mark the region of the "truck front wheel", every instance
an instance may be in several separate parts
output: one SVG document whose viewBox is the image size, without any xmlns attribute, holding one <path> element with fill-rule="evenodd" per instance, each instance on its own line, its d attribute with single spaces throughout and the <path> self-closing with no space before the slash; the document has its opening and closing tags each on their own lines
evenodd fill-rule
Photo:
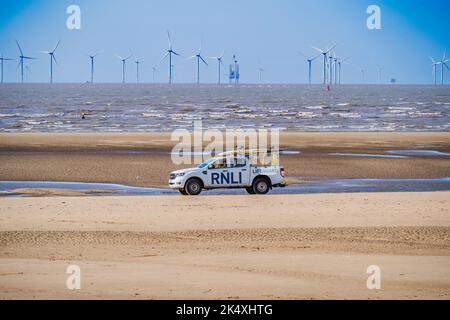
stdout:
<svg viewBox="0 0 450 320">
<path fill-rule="evenodd" d="M 265 178 L 261 177 L 254 180 L 252 187 L 253 190 L 255 194 L 266 194 L 269 192 L 270 186 L 268 180 Z"/>
<path fill-rule="evenodd" d="M 201 193 L 203 186 L 201 180 L 197 179 L 194 178 L 187 181 L 185 187 L 185 192 L 189 195 L 198 195 Z"/>
<path fill-rule="evenodd" d="M 187 195 L 186 191 L 184 190 L 186 189 L 178 189 L 179 192 L 183 195 Z"/>
</svg>

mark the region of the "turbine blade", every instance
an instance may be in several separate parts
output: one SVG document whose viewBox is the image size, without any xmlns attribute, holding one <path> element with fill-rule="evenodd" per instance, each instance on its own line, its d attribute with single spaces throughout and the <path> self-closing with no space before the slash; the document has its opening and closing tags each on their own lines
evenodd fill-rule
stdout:
<svg viewBox="0 0 450 320">
<path fill-rule="evenodd" d="M 158 64 L 159 65 L 160 64 L 168 57 L 169 53 L 168 51 L 161 59 Z"/>
<path fill-rule="evenodd" d="M 335 44 L 329 48 L 327 52 L 327 53 L 331 51 L 335 48 L 336 48 L 337 44 Z"/>
<path fill-rule="evenodd" d="M 319 55 L 321 54 L 318 55 L 311 59 L 311 61 L 313 61 L 322 55 Z"/>
<path fill-rule="evenodd" d="M 192 55 L 194 56 L 191 56 L 185 59 L 188 60 L 192 59 L 196 57 L 196 55 Z"/>
<path fill-rule="evenodd" d="M 322 54 L 324 54 L 326 53 L 322 50 L 316 47 L 312 46 L 311 47 L 311 48 L 317 51 Z"/>
<path fill-rule="evenodd" d="M 31 57 L 23 56 L 23 59 L 30 59 L 35 60 L 38 58 Z"/>
<path fill-rule="evenodd" d="M 170 50 L 171 48 L 172 50 L 172 45 L 170 33 L 167 29 L 167 36 Z"/>
<path fill-rule="evenodd" d="M 172 53 L 178 56 L 182 56 L 176 52 L 172 50 Z"/>
<path fill-rule="evenodd" d="M 300 51 L 298 51 L 298 55 L 299 54 L 305 58 L 308 59 L 307 56 Z"/>
<path fill-rule="evenodd" d="M 55 52 L 58 47 L 60 43 L 60 41 L 59 39 L 55 47 L 52 52 L 53 54 Z"/>
<path fill-rule="evenodd" d="M 41 53 L 45 54 L 49 54 L 52 52 L 48 51 L 38 51 Z"/>
<path fill-rule="evenodd" d="M 58 64 L 57 60 L 56 59 L 54 54 L 52 54 L 52 57 L 55 63 Z"/>
<path fill-rule="evenodd" d="M 21 47 L 18 41 L 16 39 L 16 43 L 19 49 L 21 56 L 23 56 L 23 52 Z"/>
<path fill-rule="evenodd" d="M 203 62 L 204 64 L 208 66 L 208 63 L 204 60 L 202 56 L 199 56 L 199 57 Z"/>
</svg>

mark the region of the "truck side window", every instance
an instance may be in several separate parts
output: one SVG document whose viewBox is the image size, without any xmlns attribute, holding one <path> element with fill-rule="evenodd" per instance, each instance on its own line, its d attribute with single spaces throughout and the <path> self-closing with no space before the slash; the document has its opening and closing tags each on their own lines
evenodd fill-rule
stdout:
<svg viewBox="0 0 450 320">
<path fill-rule="evenodd" d="M 209 169 L 223 169 L 227 167 L 227 163 L 225 158 L 221 159 L 219 159 L 214 162 L 214 163 L 209 166 Z"/>
<path fill-rule="evenodd" d="M 230 167 L 234 168 L 243 167 L 246 165 L 246 160 L 243 158 L 234 158 L 230 160 L 232 161 L 231 162 Z"/>
</svg>

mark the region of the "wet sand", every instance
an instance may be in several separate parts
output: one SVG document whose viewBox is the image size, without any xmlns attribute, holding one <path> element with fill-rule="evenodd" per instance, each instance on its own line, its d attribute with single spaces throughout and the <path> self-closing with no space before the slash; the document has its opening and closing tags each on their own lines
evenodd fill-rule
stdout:
<svg viewBox="0 0 450 320">
<path fill-rule="evenodd" d="M 55 134 L 33 133 L 31 134 L 0 134 L 0 180 L 45 181 L 107 182 L 138 186 L 167 187 L 168 172 L 187 166 L 176 167 L 171 163 L 170 152 L 174 143 L 170 141 L 170 135 L 162 133 L 131 133 Z M 282 155 L 281 162 L 286 168 L 286 173 L 291 182 L 312 178 L 439 178 L 450 176 L 450 157 L 420 155 L 404 158 L 352 157 L 332 154 L 337 153 L 376 154 L 385 153 L 390 150 L 413 149 L 435 150 L 443 152 L 450 152 L 450 133 L 284 133 L 281 137 L 281 147 L 288 150 L 301 151 L 300 154 Z"/>
<path fill-rule="evenodd" d="M 103 299 L 107 298 L 146 299 L 450 299 L 450 192 L 422 193 L 343 194 L 335 195 L 275 195 L 264 197 L 240 196 L 180 197 L 98 197 L 0 198 L 0 297 L 4 299 Z M 66 267 L 74 264 L 81 267 L 82 290 L 71 291 L 66 288 Z M 368 290 L 366 269 L 371 265 L 378 265 L 382 272 L 382 290 Z"/>
</svg>

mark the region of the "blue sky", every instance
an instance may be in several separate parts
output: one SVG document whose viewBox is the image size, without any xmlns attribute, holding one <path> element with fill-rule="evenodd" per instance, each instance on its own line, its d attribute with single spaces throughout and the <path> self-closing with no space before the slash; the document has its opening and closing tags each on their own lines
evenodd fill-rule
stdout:
<svg viewBox="0 0 450 320">
<path fill-rule="evenodd" d="M 236 53 L 240 62 L 242 82 L 253 83 L 259 82 L 258 60 L 264 68 L 263 81 L 274 83 L 305 83 L 307 79 L 307 64 L 297 51 L 310 55 L 316 55 L 310 46 L 326 47 L 337 42 L 336 55 L 348 59 L 350 64 L 343 67 L 342 80 L 346 83 L 361 83 L 360 67 L 366 69 L 366 82 L 377 83 L 377 65 L 381 65 L 383 82 L 387 82 L 390 77 L 397 78 L 400 83 L 430 83 L 432 79 L 429 55 L 440 58 L 446 47 L 450 48 L 450 1 L 364 0 L 193 0 L 189 1 L 177 0 L 87 0 L 57 1 L 27 0 L 3 1 L 0 13 L 0 52 L 9 57 L 17 58 L 18 51 L 14 41 L 19 40 L 26 54 L 40 59 L 28 62 L 31 72 L 29 81 L 48 82 L 49 59 L 39 50 L 50 50 L 60 38 L 61 45 L 56 54 L 59 64 L 55 67 L 54 76 L 56 82 L 83 82 L 89 79 L 89 60 L 86 54 L 101 50 L 105 50 L 96 60 L 96 82 L 121 82 L 121 63 L 113 54 L 125 55 L 131 50 L 136 57 L 145 62 L 141 65 L 141 80 L 147 82 L 152 80 L 152 67 L 158 63 L 167 48 L 166 29 L 171 31 L 174 48 L 185 57 L 174 59 L 174 82 L 195 82 L 195 61 L 184 59 L 195 53 L 202 38 L 205 56 L 215 56 L 226 50 L 225 63 L 229 64 L 232 54 Z M 366 26 L 366 10 L 369 4 L 380 5 L 382 15 L 382 30 L 368 30 Z M 66 9 L 71 3 L 81 7 L 81 30 L 67 30 L 66 25 Z M 201 82 L 215 82 L 217 77 L 216 63 L 210 60 L 210 65 L 201 69 Z M 5 80 L 11 82 L 20 80 L 16 62 L 5 63 Z M 313 64 L 313 82 L 321 82 L 321 65 L 319 59 Z M 158 81 L 167 81 L 167 61 L 159 66 Z M 127 81 L 135 81 L 135 64 L 130 62 L 127 66 Z M 446 70 L 446 82 L 450 80 L 450 71 Z"/>
</svg>

